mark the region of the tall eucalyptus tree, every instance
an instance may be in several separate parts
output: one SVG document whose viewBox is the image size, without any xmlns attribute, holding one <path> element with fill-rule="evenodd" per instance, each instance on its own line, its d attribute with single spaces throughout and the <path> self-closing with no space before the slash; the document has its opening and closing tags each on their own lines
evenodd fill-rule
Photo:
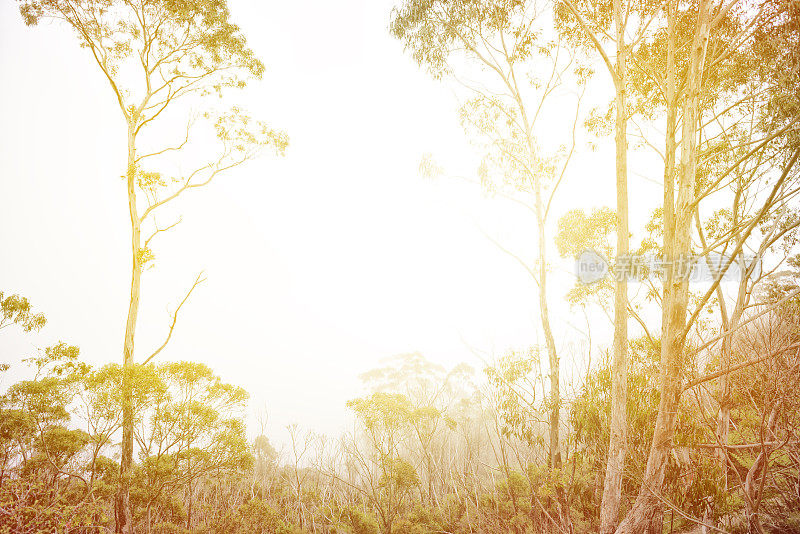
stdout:
<svg viewBox="0 0 800 534">
<path fill-rule="evenodd" d="M 246 162 L 267 146 L 282 154 L 289 141 L 285 134 L 249 117 L 238 108 L 217 112 L 203 96 L 222 95 L 227 88 L 240 88 L 263 75 L 264 67 L 247 44 L 239 28 L 231 22 L 227 2 L 222 0 L 19 0 L 21 13 L 28 26 L 49 20 L 60 21 L 72 30 L 80 47 L 88 51 L 118 108 L 125 125 L 123 142 L 127 156 L 124 175 L 130 224 L 131 272 L 130 295 L 123 345 L 123 431 L 119 489 L 115 504 L 116 532 L 134 532 L 129 498 L 134 450 L 132 392 L 135 360 L 134 345 L 139 312 L 142 276 L 145 265 L 154 258 L 150 244 L 156 236 L 174 227 L 177 222 L 164 226 L 156 222 L 155 215 L 189 191 L 206 186 L 219 175 Z M 201 107 L 218 143 L 192 151 L 193 143 L 202 139 L 202 130 L 190 116 L 190 111 L 185 103 Z M 169 125 L 168 113 L 185 117 L 186 136 L 174 143 L 164 142 L 154 125 Z M 140 362 L 148 362 L 164 348 L 172 336 L 179 310 L 202 279 L 198 278 L 174 313 L 165 343 Z M 168 175 L 173 157 L 180 157 L 182 168 L 191 170 Z M 147 151 L 140 150 L 148 134 Z"/>
</svg>

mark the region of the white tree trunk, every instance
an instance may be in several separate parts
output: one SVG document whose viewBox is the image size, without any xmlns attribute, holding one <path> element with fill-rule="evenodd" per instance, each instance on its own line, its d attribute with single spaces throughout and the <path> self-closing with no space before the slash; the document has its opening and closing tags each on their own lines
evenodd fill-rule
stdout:
<svg viewBox="0 0 800 534">
<path fill-rule="evenodd" d="M 134 532 L 132 521 L 132 513 L 130 505 L 130 496 L 131 472 L 133 460 L 133 427 L 134 423 L 133 404 L 134 342 L 138 315 L 142 268 L 141 261 L 141 234 L 140 221 L 136 204 L 136 155 L 135 140 L 136 118 L 130 117 L 128 127 L 128 160 L 126 176 L 129 212 L 131 223 L 131 237 L 132 269 L 129 307 L 126 324 L 123 354 L 123 373 L 122 396 L 123 430 L 120 470 L 120 484 L 115 504 L 116 533 L 130 534 Z"/>
<path fill-rule="evenodd" d="M 616 281 L 615 296 L 613 348 L 611 376 L 611 413 L 609 447 L 600 512 L 601 534 L 614 533 L 618 521 L 627 444 L 627 376 L 628 372 L 627 291 L 627 282 L 623 277 Z M 624 37 L 624 18 L 620 0 L 615 0 L 613 5 L 615 24 L 617 31 L 616 96 L 616 129 L 615 138 L 616 146 L 617 242 L 616 253 L 619 258 L 629 254 L 628 196 L 627 189 L 627 115 L 626 111 L 627 53 Z"/>
<path fill-rule="evenodd" d="M 695 187 L 699 114 L 699 98 L 711 21 L 710 12 L 710 0 L 700 0 L 687 80 L 687 91 L 683 111 L 683 125 L 681 145 L 681 164 L 677 204 L 674 214 L 674 222 L 671 228 L 665 228 L 665 249 L 668 261 L 673 262 L 668 270 L 664 288 L 661 354 L 660 399 L 654 433 L 644 478 L 634 506 L 617 530 L 619 534 L 638 534 L 657 531 L 660 527 L 660 515 L 662 504 L 659 498 L 675 430 L 677 412 L 682 391 L 681 375 L 685 342 L 686 317 L 689 296 L 687 276 L 676 276 L 675 262 L 684 260 L 690 252 Z M 668 241 L 668 229 L 671 234 L 671 242 Z"/>
</svg>

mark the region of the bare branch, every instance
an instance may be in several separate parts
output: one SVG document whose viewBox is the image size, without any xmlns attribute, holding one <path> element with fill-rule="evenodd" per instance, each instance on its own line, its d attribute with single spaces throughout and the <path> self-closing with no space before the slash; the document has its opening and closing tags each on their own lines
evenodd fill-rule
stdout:
<svg viewBox="0 0 800 534">
<path fill-rule="evenodd" d="M 183 306 L 197 287 L 199 285 L 207 280 L 203 276 L 203 271 L 197 277 L 188 292 L 175 311 L 172 316 L 172 322 L 169 328 L 168 334 L 162 345 L 157 349 L 147 358 L 142 363 L 142 365 L 146 365 L 165 348 L 171 339 L 177 322 L 179 312 Z"/>
<path fill-rule="evenodd" d="M 160 233 L 168 231 L 176 226 L 182 222 L 182 218 L 179 218 L 179 220 L 168 226 L 160 229 L 157 225 L 153 233 L 144 241 L 144 248 L 147 248 L 150 241 Z"/>
<path fill-rule="evenodd" d="M 765 361 L 792 349 L 800 347 L 800 342 L 798 342 L 774 351 L 766 355 L 752 359 L 737 365 L 704 376 L 691 381 L 684 386 L 682 391 L 685 392 L 701 384 L 715 379 L 742 369 L 759 363 Z"/>
</svg>

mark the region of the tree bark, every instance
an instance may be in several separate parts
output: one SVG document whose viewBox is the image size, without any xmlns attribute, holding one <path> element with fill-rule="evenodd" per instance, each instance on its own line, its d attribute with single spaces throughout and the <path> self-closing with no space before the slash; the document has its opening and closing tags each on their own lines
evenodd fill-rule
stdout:
<svg viewBox="0 0 800 534">
<path fill-rule="evenodd" d="M 546 219 L 545 208 L 542 196 L 542 185 L 541 178 L 531 174 L 530 178 L 534 194 L 534 208 L 537 224 L 538 298 L 541 324 L 548 356 L 550 375 L 549 443 L 548 456 L 548 465 L 558 471 L 562 468 L 560 433 L 560 365 L 550 321 L 547 294 L 547 266 Z M 531 170 L 536 169 L 537 165 L 533 129 L 519 92 L 515 90 L 514 95 L 518 105 L 523 124 Z M 559 505 L 561 517 L 569 532 L 573 531 L 563 486 L 559 481 L 556 485 L 556 495 Z M 516 80 L 513 84 L 516 88 Z M 506 84 L 511 88 L 511 84 Z"/>
<path fill-rule="evenodd" d="M 697 20 L 692 45 L 687 83 L 688 90 L 684 103 L 681 149 L 681 164 L 677 204 L 674 215 L 671 242 L 667 242 L 667 231 L 665 227 L 665 251 L 668 267 L 666 273 L 663 304 L 664 310 L 662 329 L 660 387 L 660 398 L 653 439 L 641 488 L 633 507 L 617 530 L 618 534 L 637 534 L 657 531 L 660 527 L 661 502 L 659 498 L 675 430 L 677 412 L 682 391 L 681 379 L 688 300 L 688 277 L 682 272 L 676 272 L 676 262 L 685 260 L 690 252 L 695 188 L 699 115 L 699 98 L 711 21 L 709 0 L 701 0 L 698 9 Z"/>
<path fill-rule="evenodd" d="M 627 320 L 627 280 L 620 275 L 615 284 L 615 297 L 611 400 L 611 414 L 609 447 L 600 512 L 601 534 L 614 533 L 618 521 L 621 497 L 624 467 L 627 445 L 627 377 L 628 343 Z M 627 53 L 624 37 L 624 26 L 622 9 L 620 0 L 614 0 L 613 4 L 617 44 L 616 77 L 616 126 L 615 141 L 616 145 L 617 243 L 616 252 L 619 259 L 629 254 L 628 195 L 627 188 L 627 115 L 626 111 Z"/>
<path fill-rule="evenodd" d="M 542 211 L 541 187 L 537 181 L 535 186 L 536 206 L 538 222 L 538 253 L 539 275 L 539 300 L 540 318 L 548 356 L 550 375 L 550 400 L 551 404 L 549 418 L 549 459 L 551 468 L 558 469 L 562 468 L 562 461 L 560 449 L 560 376 L 559 361 L 550 322 L 548 304 L 546 292 L 547 269 L 546 260 L 545 223 Z"/>
<path fill-rule="evenodd" d="M 119 488 L 115 501 L 116 532 L 122 534 L 130 534 L 134 532 L 130 502 L 130 492 L 133 458 L 133 428 L 134 424 L 133 403 L 134 345 L 135 332 L 138 316 L 142 269 L 141 260 L 141 225 L 136 204 L 136 117 L 132 115 L 128 121 L 128 136 L 127 140 L 128 156 L 126 179 L 131 230 L 132 269 L 129 307 L 126 324 L 123 352 L 123 372 L 122 395 L 123 434 L 121 447 L 120 476 Z"/>
</svg>

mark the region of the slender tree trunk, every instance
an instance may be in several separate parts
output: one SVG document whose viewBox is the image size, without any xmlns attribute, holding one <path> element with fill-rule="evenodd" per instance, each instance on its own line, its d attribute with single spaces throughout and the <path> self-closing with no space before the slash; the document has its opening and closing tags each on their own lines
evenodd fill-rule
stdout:
<svg viewBox="0 0 800 534">
<path fill-rule="evenodd" d="M 535 187 L 536 207 L 538 222 L 538 252 L 539 282 L 539 300 L 540 318 L 547 351 L 550 371 L 550 400 L 551 404 L 549 418 L 549 461 L 551 468 L 560 469 L 562 464 L 560 445 L 560 376 L 559 361 L 550 322 L 546 290 L 547 284 L 546 246 L 543 211 L 541 193 L 541 187 L 537 181 Z"/>
<path fill-rule="evenodd" d="M 723 328 L 729 332 L 723 339 L 722 346 L 721 369 L 730 370 L 733 340 L 732 331 L 738 327 L 747 302 L 747 276 L 743 274 L 740 283 L 736 301 L 730 318 L 723 321 Z M 720 376 L 719 383 L 720 405 L 717 423 L 716 434 L 717 439 L 721 445 L 727 446 L 729 437 L 731 393 L 730 388 L 729 376 L 727 373 Z M 725 450 L 721 448 L 716 450 L 716 455 L 720 463 L 725 481 L 725 490 L 728 486 L 728 462 Z M 724 314 L 724 304 L 722 290 L 718 287 L 718 297 L 722 303 L 720 308 Z"/>
<path fill-rule="evenodd" d="M 498 427 L 499 444 L 502 462 L 502 468 L 506 477 L 506 480 L 511 480 L 510 471 L 502 435 L 500 432 Z M 512 503 L 513 512 L 515 517 L 519 512 L 516 495 L 509 483 L 508 488 L 508 494 Z M 514 528 L 514 532 L 518 532 L 520 527 L 516 526 Z"/>
<path fill-rule="evenodd" d="M 136 119 L 134 115 L 128 121 L 128 159 L 126 175 L 129 211 L 131 223 L 131 243 L 132 261 L 131 292 L 124 340 L 123 359 L 122 408 L 123 416 L 123 431 L 120 470 L 120 483 L 115 502 L 116 533 L 129 534 L 134 533 L 130 503 L 131 472 L 133 460 L 133 427 L 134 423 L 133 402 L 134 346 L 135 331 L 138 315 L 142 268 L 140 246 L 141 241 L 139 216 L 136 204 L 136 154 L 135 143 Z"/>
<path fill-rule="evenodd" d="M 549 417 L 549 465 L 556 469 L 560 469 L 562 464 L 560 448 L 560 377 L 559 362 L 549 315 L 547 295 L 547 268 L 545 216 L 542 195 L 541 177 L 531 175 L 530 180 L 534 191 L 535 213 L 537 221 L 537 243 L 538 289 L 540 320 L 545 340 L 550 371 L 550 396 L 551 405 Z M 528 154 L 531 169 L 537 169 L 536 149 L 533 139 L 532 128 L 520 95 L 516 93 L 515 97 L 519 107 L 525 131 Z"/>
<path fill-rule="evenodd" d="M 549 434 L 549 464 L 552 469 L 561 471 L 562 465 L 560 434 L 560 366 L 550 320 L 547 297 L 547 266 L 546 259 L 545 222 L 540 180 L 535 180 L 534 187 L 538 229 L 539 298 L 540 318 L 548 355 L 550 374 L 550 395 Z M 562 484 L 557 482 L 555 489 L 559 512 L 562 523 L 568 532 L 572 532 L 572 526 L 566 493 Z"/>
<path fill-rule="evenodd" d="M 6 450 L 4 454 L 4 458 L 3 462 L 2 469 L 0 469 L 0 487 L 1 489 L 5 478 L 5 474 L 6 466 L 8 462 L 8 450 Z"/>
<path fill-rule="evenodd" d="M 677 262 L 685 261 L 690 251 L 695 189 L 699 98 L 711 20 L 710 13 L 710 0 L 700 0 L 687 80 L 687 93 L 684 105 L 679 189 L 671 244 L 665 242 L 665 250 L 671 249 L 672 254 L 666 256 L 670 266 L 667 270 L 664 291 L 664 319 L 662 327 L 660 388 L 660 398 L 653 439 L 641 488 L 633 508 L 617 530 L 619 534 L 640 534 L 644 532 L 657 532 L 661 525 L 660 516 L 662 504 L 659 498 L 675 430 L 676 418 L 682 391 L 681 377 L 688 301 L 688 278 L 681 269 L 675 269 Z"/>
<path fill-rule="evenodd" d="M 748 527 L 748 534 L 764 534 L 764 530 L 760 518 L 758 504 L 760 500 L 759 494 L 759 480 L 762 469 L 767 469 L 767 456 L 764 451 L 759 453 L 754 464 L 748 472 L 744 486 L 744 490 L 746 494 L 744 500 L 747 517 Z"/>
<path fill-rule="evenodd" d="M 147 534 L 151 534 L 152 516 L 151 514 L 152 510 L 152 502 L 148 502 L 147 509 Z"/>
<path fill-rule="evenodd" d="M 600 513 L 601 534 L 613 533 L 618 521 L 627 444 L 627 404 L 628 344 L 627 281 L 624 276 L 619 276 L 615 288 L 615 297 L 611 403 L 611 414 L 609 447 Z M 627 114 L 626 110 L 627 52 L 624 37 L 624 21 L 620 0 L 614 0 L 614 18 L 617 31 L 616 96 L 616 148 L 617 238 L 617 256 L 622 259 L 629 254 L 628 193 L 627 188 Z"/>
<path fill-rule="evenodd" d="M 424 448 L 426 459 L 426 465 L 428 480 L 428 494 L 429 504 L 431 508 L 438 507 L 438 504 L 434 494 L 433 469 L 431 457 L 427 447 Z"/>
<path fill-rule="evenodd" d="M 748 523 L 748 534 L 764 534 L 759 512 L 762 496 L 764 478 L 768 474 L 769 464 L 769 450 L 763 448 L 763 434 L 772 435 L 782 407 L 782 402 L 778 401 L 773 406 L 767 419 L 766 432 L 762 431 L 762 448 L 752 466 L 748 471 L 744 483 L 744 500 Z"/>
<path fill-rule="evenodd" d="M 666 104 L 667 112 L 666 121 L 664 183 L 664 188 L 662 212 L 663 230 L 663 252 L 665 258 L 673 258 L 673 244 L 675 224 L 675 188 L 676 172 L 675 161 L 677 150 L 677 141 L 676 137 L 677 129 L 678 103 L 677 97 L 675 51 L 676 53 L 676 12 L 678 4 L 676 0 L 670 0 L 667 5 L 667 69 L 665 82 L 666 88 Z M 664 300 L 662 304 L 662 325 L 666 320 L 666 304 L 669 285 L 665 283 L 664 288 Z"/>
<path fill-rule="evenodd" d="M 547 350 L 550 374 L 550 397 L 548 462 L 551 468 L 560 470 L 562 466 L 560 435 L 560 366 L 550 320 L 547 296 L 547 266 L 546 220 L 542 192 L 541 178 L 531 174 L 530 178 L 534 193 L 535 211 L 537 222 L 537 243 L 538 289 L 540 320 Z M 516 92 L 515 96 L 523 123 L 531 169 L 537 169 L 536 148 L 534 142 L 532 127 L 520 94 Z M 571 533 L 572 527 L 563 487 L 560 483 L 555 487 L 562 519 Z"/>
</svg>

